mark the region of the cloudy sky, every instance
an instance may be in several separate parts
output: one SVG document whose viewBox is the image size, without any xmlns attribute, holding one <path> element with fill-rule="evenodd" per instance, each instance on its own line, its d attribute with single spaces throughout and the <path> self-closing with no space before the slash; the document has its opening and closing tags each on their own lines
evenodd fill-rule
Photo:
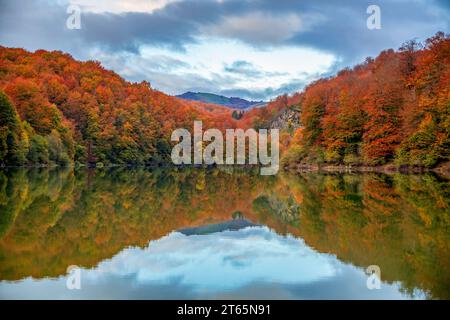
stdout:
<svg viewBox="0 0 450 320">
<path fill-rule="evenodd" d="M 404 41 L 415 38 L 422 40 L 439 31 L 449 32 L 450 10 L 450 0 L 343 0 L 339 1 L 265 0 L 101 0 L 97 1 L 79 0 L 0 0 L 0 45 L 11 47 L 21 47 L 29 50 L 44 49 L 65 51 L 82 60 L 94 59 L 131 81 L 147 80 L 156 88 L 170 94 L 178 94 L 187 91 L 203 91 L 256 100 L 267 100 L 283 93 L 291 93 L 302 89 L 308 83 L 320 77 L 334 74 L 338 69 L 361 62 L 368 56 L 375 56 L 382 50 L 388 48 L 398 48 Z M 370 4 L 377 4 L 381 10 L 381 30 L 369 30 L 365 24 L 369 15 L 366 11 Z M 69 16 L 67 8 L 75 3 L 81 10 L 81 29 L 68 29 L 65 24 Z"/>
</svg>

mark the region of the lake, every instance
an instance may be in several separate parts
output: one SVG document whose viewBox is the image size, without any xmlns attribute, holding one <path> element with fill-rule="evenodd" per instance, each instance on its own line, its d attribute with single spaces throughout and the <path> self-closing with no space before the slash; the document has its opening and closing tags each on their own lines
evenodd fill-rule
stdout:
<svg viewBox="0 0 450 320">
<path fill-rule="evenodd" d="M 280 173 L 276 176 L 260 176 L 258 170 L 225 167 L 210 169 L 193 168 L 153 169 L 9 169 L 0 171 L 0 299 L 347 299 L 450 299 L 450 194 L 449 181 L 432 174 L 419 175 Z M 370 266 L 379 266 L 381 283 L 374 288 L 366 269 Z M 77 270 L 79 289 L 67 285 Z"/>
</svg>

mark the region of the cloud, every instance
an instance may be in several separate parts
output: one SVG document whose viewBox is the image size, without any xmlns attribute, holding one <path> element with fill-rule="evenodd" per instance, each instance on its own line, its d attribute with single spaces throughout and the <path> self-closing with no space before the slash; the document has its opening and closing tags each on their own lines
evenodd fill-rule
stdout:
<svg viewBox="0 0 450 320">
<path fill-rule="evenodd" d="M 157 240 L 150 242 L 146 248 L 126 248 L 110 259 L 106 259 L 93 268 L 81 270 L 82 290 L 66 290 L 67 275 L 56 278 L 46 278 L 37 280 L 28 278 L 18 282 L 0 281 L 0 298 L 9 299 L 62 299 L 95 299 L 99 297 L 113 299 L 193 299 L 197 298 L 210 299 L 250 298 L 271 299 L 394 299 L 409 298 L 402 294 L 399 283 L 390 284 L 383 282 L 380 290 L 367 290 L 365 285 L 367 277 L 363 269 L 340 261 L 333 255 L 318 252 L 310 247 L 300 238 L 280 235 L 264 226 L 210 234 L 187 236 L 178 232 L 173 232 Z"/>
<path fill-rule="evenodd" d="M 152 13 L 155 10 L 163 8 L 168 4 L 178 0 L 129 0 L 125 1 L 121 0 L 98 0 L 94 1 L 90 0 L 70 0 L 70 3 L 76 5 L 80 6 L 84 12 L 99 13 L 112 13 L 116 14 L 134 12 Z"/>
<path fill-rule="evenodd" d="M 431 5 L 423 1 L 413 1 L 409 2 L 401 0 L 395 1 L 378 1 L 381 12 L 381 30 L 370 30 L 365 26 L 368 15 L 365 10 L 371 1 L 350 1 L 337 3 L 321 2 L 318 8 L 326 19 L 321 24 L 305 33 L 299 33 L 289 40 L 293 43 L 306 45 L 329 52 L 333 52 L 342 61 L 341 66 L 348 66 L 360 62 L 367 56 L 375 56 L 382 50 L 390 48 L 398 48 L 403 42 L 414 38 L 425 39 L 440 30 L 448 30 L 448 20 L 442 9 L 436 5 Z"/>
<path fill-rule="evenodd" d="M 271 99 L 271 97 L 276 97 L 283 94 L 301 91 L 308 83 L 310 81 L 298 79 L 293 79 L 288 82 L 284 83 L 277 86 L 269 86 L 265 88 L 261 89 L 252 90 L 240 88 L 228 89 L 222 90 L 218 93 L 225 96 L 230 96 L 245 97 L 246 99 L 258 101 L 263 100 L 267 101 Z"/>
<path fill-rule="evenodd" d="M 87 276 L 97 277 L 107 274 L 113 274 L 117 276 L 132 275 L 138 283 L 157 282 L 166 282 L 166 279 L 180 279 L 180 285 L 193 286 L 198 290 L 226 290 L 239 288 L 253 282 L 257 279 L 280 283 L 310 283 L 324 277 L 333 277 L 336 273 L 340 266 L 336 259 L 324 254 L 319 254 L 304 244 L 302 240 L 278 235 L 266 227 L 251 227 L 237 231 L 227 231 L 215 234 L 186 236 L 176 232 L 151 243 L 147 249 L 131 249 L 125 250 L 112 259 L 101 263 L 96 271 Z M 217 282 L 217 274 L 212 270 L 218 270 L 227 277 L 227 281 Z M 294 272 L 298 265 L 302 265 L 302 272 Z"/>
<path fill-rule="evenodd" d="M 302 29 L 302 21 L 299 16 L 292 14 L 274 15 L 267 13 L 257 12 L 239 16 L 225 16 L 215 25 L 207 25 L 200 29 L 202 33 L 216 37 L 220 37 L 236 39 L 236 38 L 255 45 L 262 45 L 266 44 L 273 45 L 282 43 L 293 36 Z"/>
<path fill-rule="evenodd" d="M 231 42 L 225 43 L 219 40 L 201 44 L 188 45 L 184 52 L 175 51 L 165 48 L 150 46 L 143 46 L 138 53 L 123 51 L 119 52 L 106 52 L 100 49 L 94 50 L 89 55 L 103 62 L 106 67 L 114 70 L 131 81 L 149 80 L 154 88 L 174 95 L 189 91 L 211 92 L 220 94 L 237 96 L 253 100 L 267 100 L 277 95 L 302 89 L 311 79 L 315 79 L 319 74 L 327 71 L 335 63 L 333 56 L 320 53 L 310 49 L 290 48 L 275 48 L 270 51 L 261 50 L 241 43 Z M 214 59 L 209 58 L 214 55 Z"/>
<path fill-rule="evenodd" d="M 350 0 L 337 2 L 332 0 L 318 2 L 290 1 L 275 2 L 267 0 L 251 1 L 231 0 L 227 1 L 177 0 L 164 0 L 150 1 L 146 0 L 110 1 L 102 0 L 83 7 L 82 18 L 82 29 L 68 33 L 64 28 L 67 15 L 65 11 L 68 2 L 58 1 L 55 5 L 45 1 L 20 0 L 12 2 L 1 0 L 2 42 L 6 38 L 17 45 L 24 43 L 29 46 L 32 37 L 35 45 L 49 43 L 47 35 L 51 35 L 64 44 L 78 38 L 87 45 L 96 45 L 114 50 L 128 50 L 137 52 L 140 45 L 159 45 L 181 50 L 188 44 L 197 42 L 200 37 L 223 37 L 242 41 L 255 46 L 266 46 L 267 50 L 276 45 L 308 46 L 340 55 L 347 63 L 368 54 L 375 54 L 386 48 L 399 46 L 402 42 L 415 37 L 422 38 L 430 36 L 439 30 L 448 31 L 448 4 L 444 1 L 409 1 L 397 0 L 391 1 L 379 0 L 382 17 L 382 29 L 374 31 L 366 29 L 366 9 L 371 1 Z M 83 4 L 89 4 L 84 0 L 70 0 Z"/>
<path fill-rule="evenodd" d="M 287 72 L 271 72 L 263 71 L 261 67 L 256 66 L 252 63 L 247 61 L 241 60 L 237 60 L 230 64 L 225 64 L 223 71 L 233 74 L 240 75 L 246 77 L 258 78 L 265 77 L 278 76 L 287 75 Z"/>
<path fill-rule="evenodd" d="M 67 51 L 78 59 L 97 59 L 122 60 L 126 62 L 126 68 L 114 63 L 108 65 L 132 81 L 146 76 L 138 66 L 131 66 L 130 61 L 135 61 L 148 71 L 146 79 L 170 93 L 180 92 L 174 85 L 198 91 L 202 88 L 217 92 L 247 92 L 249 96 L 261 96 L 263 92 L 277 94 L 280 88 L 298 88 L 293 83 L 303 82 L 313 74 L 317 75 L 361 62 L 367 56 L 375 56 L 383 49 L 399 47 L 402 42 L 414 38 L 422 40 L 439 31 L 449 32 L 449 1 L 436 0 L 430 1 L 380 0 L 376 3 L 381 7 L 381 30 L 368 30 L 366 26 L 368 0 L 316 1 L 229 0 L 225 1 L 181 0 L 114 0 L 110 1 L 62 0 L 52 2 L 45 0 L 20 0 L 14 1 L 0 0 L 0 45 L 22 47 L 30 50 L 43 49 Z M 65 27 L 68 15 L 66 10 L 69 3 L 78 3 L 82 6 L 81 30 L 69 30 Z M 230 53 L 231 59 L 226 58 L 221 51 L 230 47 L 216 45 L 217 40 L 225 44 L 231 41 L 244 51 Z M 191 49 L 196 46 L 215 49 L 203 54 Z M 314 56 L 328 61 L 323 65 L 316 64 Z M 245 61 L 253 65 L 233 65 L 234 61 Z M 153 48 L 156 53 L 144 55 L 145 48 Z M 313 56 L 297 53 L 310 48 Z M 158 47 L 170 51 L 158 56 Z M 324 58 L 327 54 L 333 58 L 332 62 Z M 200 54 L 202 61 L 191 56 Z M 206 74 L 204 66 L 213 70 Z M 251 52 L 256 58 L 248 57 L 247 52 Z M 286 72 L 286 64 L 292 65 Z"/>
<path fill-rule="evenodd" d="M 224 71 L 234 73 L 242 74 L 258 75 L 262 73 L 258 71 L 257 71 L 252 63 L 242 60 L 235 60 L 231 65 L 227 65 L 224 67 Z"/>
</svg>

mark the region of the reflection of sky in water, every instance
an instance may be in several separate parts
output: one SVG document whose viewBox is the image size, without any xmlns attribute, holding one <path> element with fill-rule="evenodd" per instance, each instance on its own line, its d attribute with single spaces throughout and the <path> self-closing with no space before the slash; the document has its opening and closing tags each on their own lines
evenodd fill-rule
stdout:
<svg viewBox="0 0 450 320">
<path fill-rule="evenodd" d="M 304 245 L 303 241 L 298 240 L 291 237 L 281 237 L 265 228 L 249 228 L 239 231 L 227 231 L 215 234 L 186 236 L 180 233 L 174 232 L 163 238 L 150 244 L 149 248 L 144 250 L 136 249 L 125 250 L 109 261 L 105 261 L 99 265 L 98 270 L 103 273 L 124 276 L 132 275 L 138 283 L 145 283 L 150 281 L 163 282 L 167 279 L 178 278 L 183 285 L 194 286 L 199 290 L 211 291 L 236 289 L 258 280 L 282 283 L 307 283 L 326 277 L 333 276 L 338 270 L 339 266 L 333 265 L 332 259 L 325 255 L 321 255 Z M 87 277 L 99 278 L 98 272 L 90 272 Z"/>
<path fill-rule="evenodd" d="M 228 231 L 204 235 L 195 235 L 187 236 L 178 232 L 174 232 L 156 241 L 152 241 L 147 248 L 129 248 L 122 251 L 111 259 L 103 261 L 94 269 L 82 270 L 82 290 L 67 290 L 65 284 L 66 278 L 34 280 L 30 278 L 17 282 L 0 282 L 0 298 L 159 298 L 163 299 L 204 298 L 245 298 L 302 299 L 309 298 L 320 299 L 324 298 L 339 299 L 398 299 L 405 298 L 399 291 L 397 285 L 382 284 L 382 290 L 368 290 L 366 286 L 366 276 L 362 270 L 343 263 L 331 255 L 318 253 L 306 245 L 302 239 L 281 236 L 266 227 L 253 227 L 235 231 Z"/>
</svg>

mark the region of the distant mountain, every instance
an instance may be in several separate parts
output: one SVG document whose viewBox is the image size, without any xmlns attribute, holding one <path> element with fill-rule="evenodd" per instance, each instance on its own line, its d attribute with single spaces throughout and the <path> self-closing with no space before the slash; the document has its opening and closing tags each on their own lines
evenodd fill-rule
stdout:
<svg viewBox="0 0 450 320">
<path fill-rule="evenodd" d="M 241 98 L 235 97 L 227 97 L 210 93 L 194 92 L 186 92 L 175 97 L 190 100 L 199 101 L 207 103 L 217 104 L 232 108 L 241 109 L 248 109 L 258 107 L 262 107 L 266 105 L 266 102 L 260 101 L 249 101 Z"/>
</svg>

